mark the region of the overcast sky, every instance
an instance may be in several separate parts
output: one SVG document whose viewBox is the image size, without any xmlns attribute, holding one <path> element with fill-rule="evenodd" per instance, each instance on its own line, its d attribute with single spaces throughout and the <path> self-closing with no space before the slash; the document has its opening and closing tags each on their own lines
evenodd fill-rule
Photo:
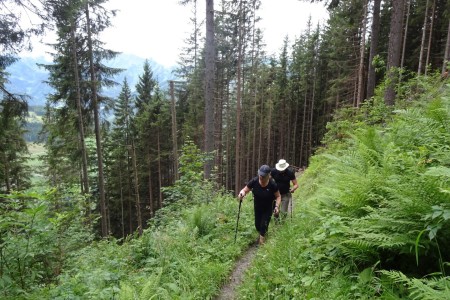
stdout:
<svg viewBox="0 0 450 300">
<path fill-rule="evenodd" d="M 192 27 L 189 20 L 192 14 L 190 5 L 186 6 L 179 5 L 179 0 L 109 0 L 106 5 L 110 9 L 118 9 L 117 15 L 112 21 L 113 25 L 101 34 L 100 39 L 105 42 L 107 48 L 115 51 L 132 54 L 145 58 L 150 58 L 165 66 L 172 66 L 176 64 L 179 54 Z M 289 36 L 290 41 L 299 36 L 306 27 L 307 19 L 311 16 L 314 26 L 317 22 L 324 23 L 327 13 L 322 3 L 312 4 L 308 1 L 292 0 L 261 0 L 262 4 L 258 13 L 261 18 L 260 26 L 263 30 L 264 40 L 267 45 L 267 53 L 278 53 L 285 36 Z M 203 19 L 205 15 L 205 0 L 199 0 L 198 15 Z M 23 54 L 32 56 L 42 55 L 44 51 L 43 47 L 36 46 L 32 54 Z M 218 6 L 219 1 L 216 0 L 214 5 Z M 44 39 L 44 43 L 49 41 Z"/>
</svg>

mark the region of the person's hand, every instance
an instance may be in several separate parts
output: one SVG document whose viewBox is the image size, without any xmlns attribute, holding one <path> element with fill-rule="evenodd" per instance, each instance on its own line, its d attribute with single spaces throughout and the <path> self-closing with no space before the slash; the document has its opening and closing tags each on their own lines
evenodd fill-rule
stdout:
<svg viewBox="0 0 450 300">
<path fill-rule="evenodd" d="M 295 189 L 290 189 L 290 193 L 294 193 Z"/>
<path fill-rule="evenodd" d="M 279 213 L 279 209 L 278 206 L 275 206 L 274 210 L 273 213 L 274 211 L 274 216 L 277 217 L 278 217 Z"/>
<path fill-rule="evenodd" d="M 245 196 L 245 192 L 241 191 L 240 192 L 238 196 L 239 200 L 242 201 L 242 200 Z"/>
</svg>

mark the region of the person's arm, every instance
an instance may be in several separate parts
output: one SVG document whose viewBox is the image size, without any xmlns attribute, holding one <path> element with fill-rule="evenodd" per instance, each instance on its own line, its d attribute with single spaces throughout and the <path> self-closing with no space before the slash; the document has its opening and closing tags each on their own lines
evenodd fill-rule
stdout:
<svg viewBox="0 0 450 300">
<path fill-rule="evenodd" d="M 276 200 L 275 204 L 274 213 L 277 214 L 279 213 L 279 209 L 281 202 L 281 196 L 279 191 L 277 190 L 274 195 L 276 196 Z"/>
<path fill-rule="evenodd" d="M 291 193 L 294 193 L 295 190 L 298 189 L 298 184 L 296 179 L 294 179 L 292 180 L 293 186 L 290 190 Z"/>
<path fill-rule="evenodd" d="M 251 191 L 250 190 L 248 186 L 246 186 L 239 192 L 238 196 L 239 200 L 241 200 L 242 202 L 242 200 L 246 195 L 247 194 Z"/>
</svg>

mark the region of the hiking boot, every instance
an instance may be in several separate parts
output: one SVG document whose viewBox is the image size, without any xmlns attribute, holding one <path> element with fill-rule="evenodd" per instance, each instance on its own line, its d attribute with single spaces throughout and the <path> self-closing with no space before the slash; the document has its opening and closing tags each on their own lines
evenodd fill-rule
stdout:
<svg viewBox="0 0 450 300">
<path fill-rule="evenodd" d="M 258 245 L 263 245 L 265 242 L 265 237 L 260 235 L 258 243 L 260 244 Z"/>
</svg>

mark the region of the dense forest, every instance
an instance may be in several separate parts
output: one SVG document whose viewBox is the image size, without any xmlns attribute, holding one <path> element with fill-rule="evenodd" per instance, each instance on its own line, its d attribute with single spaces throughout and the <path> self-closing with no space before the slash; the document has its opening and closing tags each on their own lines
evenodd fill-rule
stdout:
<svg viewBox="0 0 450 300">
<path fill-rule="evenodd" d="M 163 90 L 148 62 L 144 63 L 133 95 L 127 79 L 118 83 L 111 79 L 123 70 L 107 66 L 118 53 L 103 46 L 102 31 L 113 24 L 115 12 L 105 9 L 106 0 L 1 0 L 0 127 L 0 295 L 7 299 L 208 299 L 217 295 L 235 260 L 253 240 L 250 203 L 244 205 L 239 241 L 233 244 L 236 193 L 263 163 L 273 166 L 278 159 L 286 158 L 295 169 L 305 168 L 296 197 L 300 204 L 291 220 L 272 229 L 273 240 L 259 250 L 258 259 L 238 293 L 241 299 L 368 299 L 378 297 L 392 299 L 448 299 L 450 286 L 448 277 L 450 200 L 449 195 L 450 95 L 447 77 L 450 48 L 450 3 L 445 0 L 342 0 L 322 1 L 330 13 L 326 24 L 314 24 L 306 19 L 307 27 L 294 42 L 286 39 L 278 55 L 266 55 L 258 10 L 262 0 L 206 0 L 206 13 L 197 9 L 197 0 L 180 1 L 192 14 L 192 31 L 178 60 L 177 80 L 171 81 L 167 90 Z M 29 38 L 51 30 L 57 34 L 51 64 L 41 65 L 50 75 L 47 83 L 53 90 L 41 112 L 43 126 L 38 136 L 46 148 L 38 166 L 31 164 L 26 138 L 33 133 L 33 115 L 28 112 L 27 96 L 7 91 L 5 68 L 17 60 L 21 49 L 32 46 Z M 42 21 L 34 27 L 22 28 L 20 10 Z M 104 96 L 101 89 L 120 84 L 121 92 L 115 97 Z M 35 181 L 36 167 L 44 180 Z"/>
</svg>

